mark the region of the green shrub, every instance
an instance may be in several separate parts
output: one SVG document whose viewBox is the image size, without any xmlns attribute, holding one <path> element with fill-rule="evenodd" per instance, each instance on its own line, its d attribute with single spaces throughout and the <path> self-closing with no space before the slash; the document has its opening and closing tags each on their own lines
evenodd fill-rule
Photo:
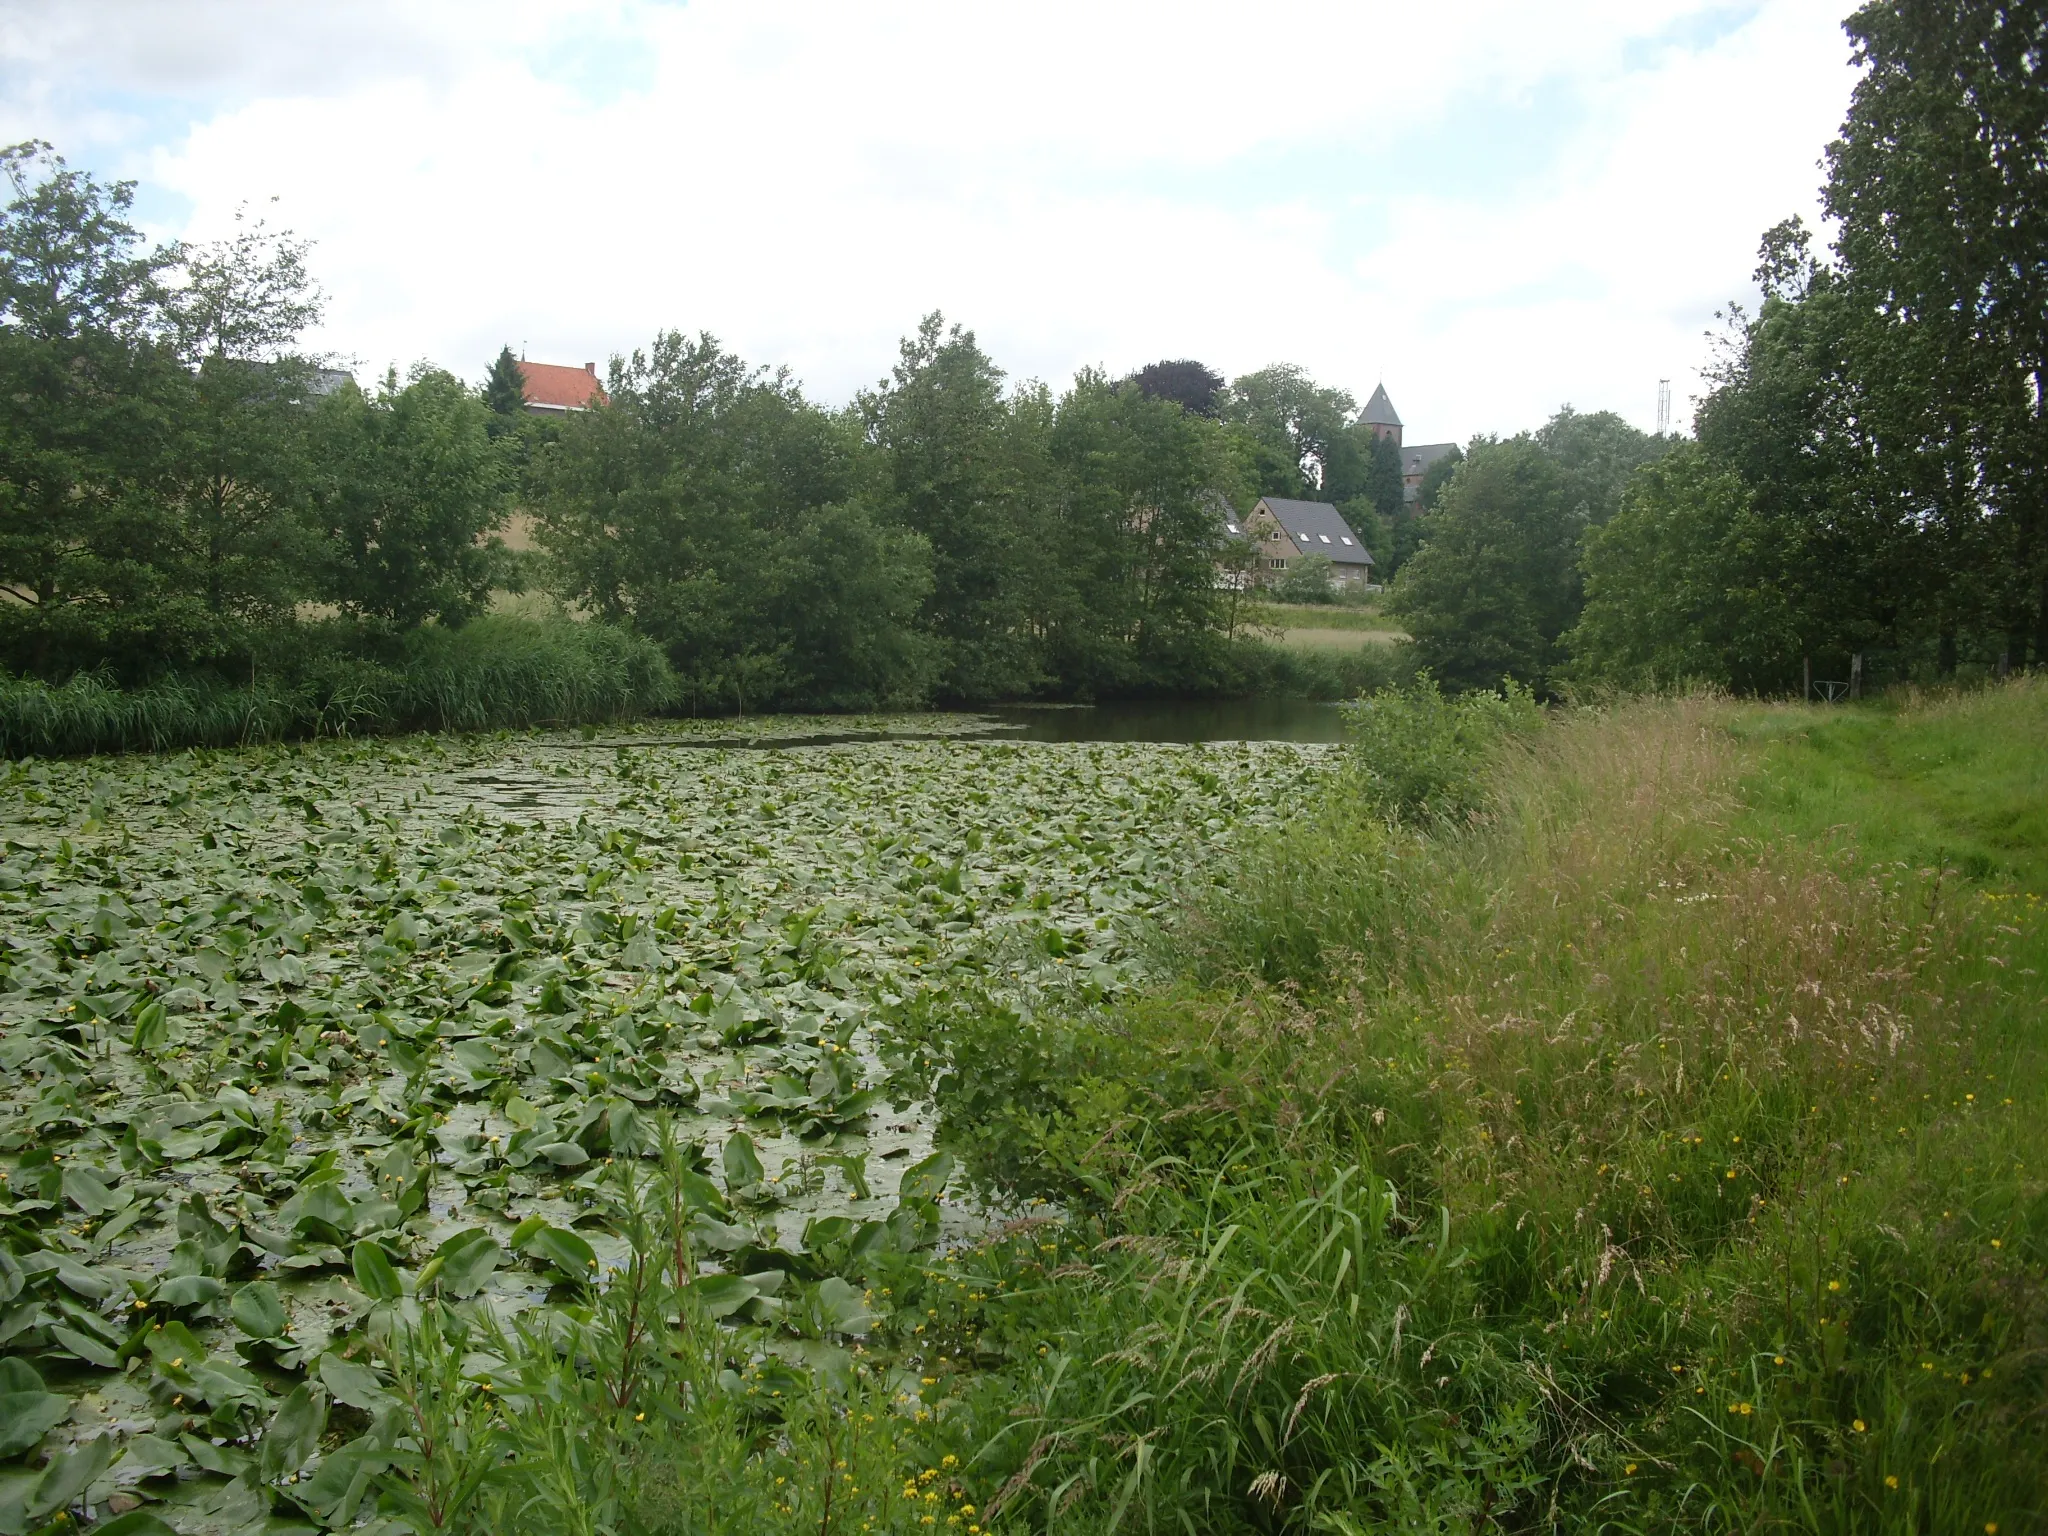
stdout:
<svg viewBox="0 0 2048 1536">
<path fill-rule="evenodd" d="M 1508 681 L 1503 695 L 1475 691 L 1448 698 L 1426 672 L 1405 687 L 1369 694 L 1346 708 L 1351 750 L 1344 784 L 1376 813 L 1394 820 L 1456 825 L 1480 812 L 1494 752 L 1509 738 L 1530 732 L 1541 718 L 1529 689 Z"/>
</svg>

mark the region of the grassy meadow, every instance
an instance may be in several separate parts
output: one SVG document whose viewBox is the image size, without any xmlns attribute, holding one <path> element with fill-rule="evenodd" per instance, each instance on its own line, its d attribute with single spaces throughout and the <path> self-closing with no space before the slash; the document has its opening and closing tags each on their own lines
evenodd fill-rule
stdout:
<svg viewBox="0 0 2048 1536">
<path fill-rule="evenodd" d="M 2048 1527 L 2048 1053 L 2042 1032 L 2048 688 L 2030 683 L 1830 710 L 1688 698 L 1546 714 L 1523 697 L 1445 699 L 1426 687 L 1358 705 L 1351 748 L 1017 746 L 957 734 L 767 754 L 547 738 L 410 740 L 15 768 L 0 929 L 9 945 L 0 1044 L 10 1064 L 0 1532 L 341 1529 L 522 1532 L 1745 1531 L 2025 1533 Z"/>
</svg>

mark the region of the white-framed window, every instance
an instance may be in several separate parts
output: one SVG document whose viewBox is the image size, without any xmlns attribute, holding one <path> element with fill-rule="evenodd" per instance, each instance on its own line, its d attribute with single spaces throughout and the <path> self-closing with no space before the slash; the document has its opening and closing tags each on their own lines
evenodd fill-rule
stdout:
<svg viewBox="0 0 2048 1536">
<path fill-rule="evenodd" d="M 1325 534 L 1319 536 L 1321 542 L 1326 545 L 1332 543 L 1330 536 Z"/>
<path fill-rule="evenodd" d="M 1348 547 L 1353 545 L 1353 540 L 1347 536 L 1340 536 L 1343 544 Z"/>
</svg>

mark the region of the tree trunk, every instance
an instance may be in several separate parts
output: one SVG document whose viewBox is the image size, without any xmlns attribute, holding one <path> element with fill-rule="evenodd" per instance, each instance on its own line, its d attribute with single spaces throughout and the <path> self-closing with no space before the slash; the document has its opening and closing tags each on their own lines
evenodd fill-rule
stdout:
<svg viewBox="0 0 2048 1536">
<path fill-rule="evenodd" d="M 1937 664 L 1938 675 L 1945 679 L 1954 678 L 1958 664 L 1956 624 L 1952 618 L 1945 617 L 1942 621 L 1939 633 Z"/>
<path fill-rule="evenodd" d="M 1852 654 L 1849 681 L 1849 697 L 1853 700 L 1860 700 L 1862 693 L 1863 654 L 1859 651 Z"/>
<path fill-rule="evenodd" d="M 2033 662 L 2036 667 L 2048 666 L 2048 577 L 2044 577 L 2036 609 L 2033 649 Z"/>
</svg>

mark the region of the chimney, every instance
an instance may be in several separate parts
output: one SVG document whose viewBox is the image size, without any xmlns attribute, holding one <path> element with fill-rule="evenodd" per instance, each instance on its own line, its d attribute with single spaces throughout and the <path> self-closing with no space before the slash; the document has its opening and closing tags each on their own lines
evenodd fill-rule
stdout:
<svg viewBox="0 0 2048 1536">
<path fill-rule="evenodd" d="M 585 367 L 585 371 L 593 377 L 595 377 L 595 367 L 594 362 L 586 362 Z"/>
</svg>

